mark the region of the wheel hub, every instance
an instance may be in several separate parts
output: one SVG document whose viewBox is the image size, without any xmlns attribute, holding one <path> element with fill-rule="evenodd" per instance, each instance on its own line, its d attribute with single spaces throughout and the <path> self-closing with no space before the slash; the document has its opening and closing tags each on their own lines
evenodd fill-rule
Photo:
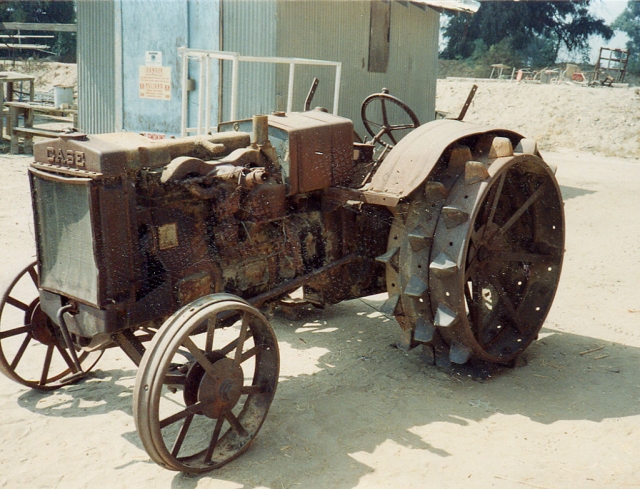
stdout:
<svg viewBox="0 0 640 489">
<path fill-rule="evenodd" d="M 49 346 L 55 346 L 60 344 L 52 328 L 52 324 L 50 319 L 42 310 L 40 306 L 39 299 L 36 299 L 30 306 L 25 315 L 26 321 L 32 326 L 31 333 L 34 339 L 43 344 Z"/>
<path fill-rule="evenodd" d="M 198 400 L 204 403 L 202 410 L 204 415 L 216 419 L 225 411 L 234 407 L 240 398 L 244 377 L 241 367 L 235 363 L 232 359 L 224 358 L 217 362 L 213 366 L 213 373 L 205 375 L 201 381 L 198 393 Z"/>
<path fill-rule="evenodd" d="M 191 405 L 197 402 L 203 402 L 198 413 L 216 419 L 225 411 L 234 407 L 240 398 L 244 379 L 244 375 L 241 367 L 235 363 L 232 359 L 213 354 L 211 360 L 213 364 L 211 373 L 206 373 L 204 369 L 200 364 L 196 364 L 190 369 L 185 382 L 185 400 L 187 405 Z"/>
<path fill-rule="evenodd" d="M 479 248 L 477 257 L 480 264 L 482 264 L 487 261 L 491 258 L 491 252 L 484 245 Z"/>
</svg>

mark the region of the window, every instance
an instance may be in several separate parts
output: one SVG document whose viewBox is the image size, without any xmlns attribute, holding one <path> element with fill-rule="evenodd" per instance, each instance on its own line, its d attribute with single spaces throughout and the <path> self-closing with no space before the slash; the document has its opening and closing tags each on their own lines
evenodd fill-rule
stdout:
<svg viewBox="0 0 640 489">
<path fill-rule="evenodd" d="M 390 30 L 390 17 L 391 5 L 390 1 L 384 0 L 375 0 L 370 3 L 370 28 L 369 49 L 368 72 L 384 73 L 387 71 L 389 56 Z"/>
</svg>

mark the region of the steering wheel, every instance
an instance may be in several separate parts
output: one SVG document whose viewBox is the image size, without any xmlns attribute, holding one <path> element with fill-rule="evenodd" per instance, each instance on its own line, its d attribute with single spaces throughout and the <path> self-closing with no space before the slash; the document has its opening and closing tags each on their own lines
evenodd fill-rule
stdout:
<svg viewBox="0 0 640 489">
<path fill-rule="evenodd" d="M 372 143 L 390 144 L 380 140 L 386 135 L 393 145 L 398 144 L 393 132 L 416 128 L 420 126 L 420 122 L 416 115 L 409 106 L 397 98 L 389 94 L 388 88 L 383 88 L 381 93 L 372 94 L 363 101 L 361 109 L 361 116 L 364 126 L 367 131 L 373 138 Z"/>
</svg>

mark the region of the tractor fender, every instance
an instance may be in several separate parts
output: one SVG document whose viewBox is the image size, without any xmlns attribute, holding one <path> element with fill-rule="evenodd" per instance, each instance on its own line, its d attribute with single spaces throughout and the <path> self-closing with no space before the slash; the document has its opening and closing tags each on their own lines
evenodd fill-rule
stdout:
<svg viewBox="0 0 640 489">
<path fill-rule="evenodd" d="M 369 188 L 364 191 L 367 201 L 391 207 L 395 207 L 401 200 L 409 195 L 427 179 L 436 166 L 441 157 L 449 147 L 466 138 L 479 136 L 489 133 L 510 139 L 514 148 L 524 136 L 512 131 L 453 120 L 444 119 L 431 122 L 421 126 L 403 138 L 389 153 L 373 176 Z"/>
</svg>

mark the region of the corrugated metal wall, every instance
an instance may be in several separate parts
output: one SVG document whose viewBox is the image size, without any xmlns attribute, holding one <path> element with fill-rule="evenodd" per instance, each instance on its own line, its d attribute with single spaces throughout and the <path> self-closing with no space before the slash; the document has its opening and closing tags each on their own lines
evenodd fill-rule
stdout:
<svg viewBox="0 0 640 489">
<path fill-rule="evenodd" d="M 223 0 L 221 4 L 222 32 L 221 50 L 235 52 L 242 55 L 261 56 L 276 56 L 276 25 L 278 21 L 275 0 L 248 1 L 244 0 Z M 259 113 L 267 114 L 277 109 L 278 102 L 275 93 L 275 69 L 272 64 L 240 63 L 238 94 L 238 118 L 247 118 Z M 231 62 L 223 62 L 223 99 L 220 120 L 225 121 L 229 119 L 230 110 Z"/>
<path fill-rule="evenodd" d="M 391 1 L 389 65 L 386 73 L 369 73 L 368 68 L 370 5 L 369 0 L 190 0 L 180 0 L 168 2 L 109 0 L 78 1 L 78 80 L 80 127 L 87 132 L 108 132 L 116 130 L 178 132 L 180 115 L 177 104 L 179 90 L 177 48 L 185 43 L 192 47 L 233 51 L 244 55 L 298 57 L 341 61 L 343 65 L 339 113 L 354 120 L 359 133 L 364 134 L 360 121 L 360 104 L 366 96 L 385 87 L 415 110 L 422 123 L 432 119 L 435 109 L 435 95 L 439 14 L 430 8 L 423 9 L 409 2 Z M 240 73 L 238 117 L 284 109 L 287 89 L 288 68 L 262 64 L 252 64 L 242 68 Z M 137 91 L 137 67 L 142 64 L 145 50 L 163 50 L 163 64 L 172 66 L 173 84 L 171 102 L 140 100 Z M 295 70 L 297 82 L 294 93 L 294 110 L 301 110 L 313 76 L 318 76 L 321 82 L 313 105 L 332 108 L 334 70 L 328 67 L 312 68 L 299 67 Z M 229 114 L 231 64 L 223 62 L 224 89 L 219 113 L 220 120 L 228 120 Z M 197 102 L 195 91 L 189 96 L 190 105 Z"/>
<path fill-rule="evenodd" d="M 117 27 L 116 2 L 109 0 L 77 1 L 78 49 L 78 101 L 79 125 L 81 130 L 88 133 L 99 133 L 112 132 L 117 129 L 117 79 L 119 75 L 116 59 L 116 31 Z"/>
<path fill-rule="evenodd" d="M 370 14 L 370 1 L 312 0 L 285 1 L 278 1 L 278 13 L 277 50 L 278 56 L 291 56 L 342 61 L 341 93 L 339 114 L 354 120 L 357 132 L 363 135 L 364 129 L 360 122 L 360 106 L 365 97 L 386 87 L 415 111 L 422 123 L 433 120 L 435 112 L 439 19 L 439 13 L 429 8 L 424 9 L 408 2 L 391 2 L 389 63 L 386 73 L 369 73 L 368 68 Z M 334 79 L 331 71 L 324 67 L 325 75 L 320 74 L 320 86 L 313 104 L 331 108 L 332 90 Z M 311 67 L 299 70 L 301 77 L 297 77 L 294 98 L 301 106 L 313 76 Z M 279 73 L 277 90 L 286 93 L 286 77 Z"/>
</svg>

